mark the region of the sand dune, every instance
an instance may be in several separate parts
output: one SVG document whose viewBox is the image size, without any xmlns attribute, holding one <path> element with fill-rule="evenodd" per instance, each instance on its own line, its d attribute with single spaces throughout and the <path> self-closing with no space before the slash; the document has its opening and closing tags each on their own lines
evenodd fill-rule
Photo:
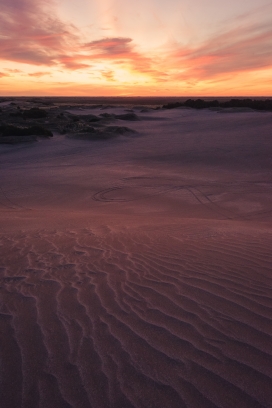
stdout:
<svg viewBox="0 0 272 408">
<path fill-rule="evenodd" d="M 272 315 L 271 152 L 271 113 L 244 112 L 224 115 L 212 111 L 176 110 L 141 113 L 141 120 L 129 123 L 135 134 L 102 141 L 73 140 L 57 134 L 51 139 L 29 146 L 1 146 L 0 235 L 0 359 L 1 407 L 68 407 L 118 408 L 135 407 L 227 407 L 272 407 Z M 108 113 L 122 114 L 122 108 L 105 108 Z M 93 108 L 92 112 L 96 115 L 100 108 Z"/>
</svg>

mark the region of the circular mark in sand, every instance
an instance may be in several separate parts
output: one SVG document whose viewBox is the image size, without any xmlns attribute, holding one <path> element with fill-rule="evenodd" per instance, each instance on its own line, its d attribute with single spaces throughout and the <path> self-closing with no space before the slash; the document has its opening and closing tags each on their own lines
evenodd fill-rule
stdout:
<svg viewBox="0 0 272 408">
<path fill-rule="evenodd" d="M 124 202 L 129 200 L 125 199 L 124 199 L 116 197 L 109 197 L 108 195 L 113 192 L 118 190 L 122 190 L 122 188 L 120 187 L 114 187 L 103 190 L 102 190 L 94 194 L 92 198 L 96 201 L 105 202 Z"/>
</svg>

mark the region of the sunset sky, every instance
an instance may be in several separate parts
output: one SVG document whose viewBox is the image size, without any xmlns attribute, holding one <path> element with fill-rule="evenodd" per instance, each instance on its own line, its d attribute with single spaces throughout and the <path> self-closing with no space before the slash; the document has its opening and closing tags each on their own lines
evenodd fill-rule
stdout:
<svg viewBox="0 0 272 408">
<path fill-rule="evenodd" d="M 157 96 L 161 95 L 194 96 L 272 96 L 272 1 L 263 0 L 52 0 L 0 0 L 0 95 L 74 95 L 79 96 L 144 95 Z"/>
</svg>

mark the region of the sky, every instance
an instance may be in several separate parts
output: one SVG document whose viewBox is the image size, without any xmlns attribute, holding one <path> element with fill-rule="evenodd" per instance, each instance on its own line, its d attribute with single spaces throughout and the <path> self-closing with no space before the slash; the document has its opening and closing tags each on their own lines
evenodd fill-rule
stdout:
<svg viewBox="0 0 272 408">
<path fill-rule="evenodd" d="M 263 0 L 52 0 L 0 0 L 0 96 L 42 95 L 47 96 L 145 96 L 272 96 L 272 1 Z"/>
</svg>

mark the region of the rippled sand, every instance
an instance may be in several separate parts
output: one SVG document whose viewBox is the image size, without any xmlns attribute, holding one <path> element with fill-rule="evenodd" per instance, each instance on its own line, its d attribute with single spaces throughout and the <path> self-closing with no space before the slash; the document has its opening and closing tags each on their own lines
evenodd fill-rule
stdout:
<svg viewBox="0 0 272 408">
<path fill-rule="evenodd" d="M 272 114 L 251 112 L 220 114 L 213 112 L 176 109 L 172 111 L 155 111 L 139 114 L 141 120 L 130 125 L 136 132 L 133 136 L 98 142 L 65 139 L 63 135 L 31 146 L 1 146 L 0 219 L 1 226 L 0 245 L 0 359 L 1 407 L 45 407 L 141 408 L 190 407 L 272 407 L 272 226 L 271 134 Z M 121 110 L 108 108 L 108 112 Z"/>
</svg>

